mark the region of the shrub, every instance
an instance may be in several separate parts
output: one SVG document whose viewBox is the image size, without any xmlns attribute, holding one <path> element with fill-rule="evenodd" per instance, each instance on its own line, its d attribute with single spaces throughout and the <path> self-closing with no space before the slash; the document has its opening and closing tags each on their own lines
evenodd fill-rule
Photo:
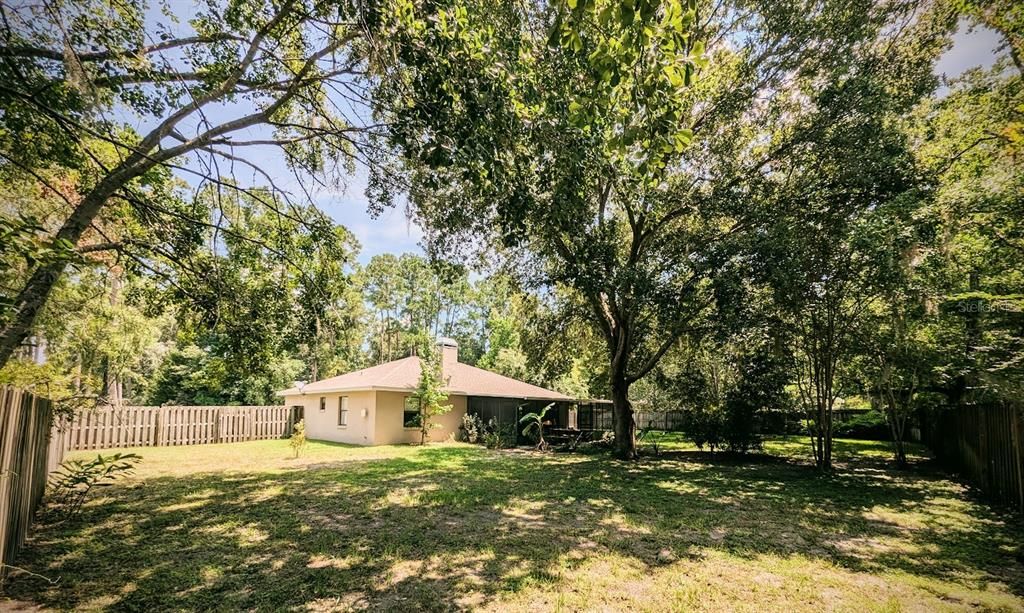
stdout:
<svg viewBox="0 0 1024 613">
<path fill-rule="evenodd" d="M 721 435 L 723 445 L 733 452 L 744 453 L 755 449 L 759 449 L 763 446 L 762 437 L 762 417 L 760 407 L 746 397 L 733 396 L 728 399 L 725 406 Z"/>
<path fill-rule="evenodd" d="M 483 437 L 485 429 L 484 423 L 479 415 L 466 413 L 463 417 L 460 429 L 460 440 L 467 443 L 478 444 L 483 442 Z"/>
<path fill-rule="evenodd" d="M 51 500 L 63 513 L 63 518 L 68 519 L 77 515 L 88 494 L 96 487 L 110 486 L 117 478 L 131 473 L 142 457 L 133 453 L 119 453 L 111 456 L 98 455 L 93 461 L 71 460 L 63 462 L 60 467 L 50 478 Z"/>
<path fill-rule="evenodd" d="M 599 439 L 581 442 L 575 447 L 574 451 L 581 453 L 608 452 L 614 448 L 614 434 L 606 430 Z"/>
<path fill-rule="evenodd" d="M 289 444 L 293 451 L 294 456 L 292 457 L 298 458 L 307 441 L 305 431 L 304 419 L 300 419 L 293 427 L 293 433 L 290 438 Z"/>
<path fill-rule="evenodd" d="M 490 449 L 506 448 L 515 446 L 516 440 L 516 433 L 514 425 L 506 426 L 500 426 L 493 417 L 487 424 L 482 435 L 482 440 L 485 446 Z"/>
<path fill-rule="evenodd" d="M 848 420 L 834 423 L 834 437 L 875 440 L 889 440 L 891 436 L 887 420 L 883 412 L 875 410 L 869 410 Z"/>
<path fill-rule="evenodd" d="M 767 426 L 766 409 L 785 412 L 792 406 L 792 399 L 786 390 L 790 376 L 787 359 L 775 352 L 767 342 L 743 358 L 738 383 L 726 396 L 723 436 L 725 445 L 730 451 L 742 453 L 762 448 L 762 438 Z"/>
<path fill-rule="evenodd" d="M 720 405 L 705 405 L 691 409 L 685 432 L 688 438 L 702 451 L 707 447 L 713 452 L 723 446 L 724 436 L 723 436 L 726 425 L 725 412 Z"/>
</svg>

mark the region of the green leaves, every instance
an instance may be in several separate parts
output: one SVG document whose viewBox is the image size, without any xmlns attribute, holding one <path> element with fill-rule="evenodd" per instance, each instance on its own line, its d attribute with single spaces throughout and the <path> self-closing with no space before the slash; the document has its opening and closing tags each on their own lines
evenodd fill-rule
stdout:
<svg viewBox="0 0 1024 613">
<path fill-rule="evenodd" d="M 415 400 L 419 408 L 419 427 L 421 435 L 421 444 L 426 443 L 430 430 L 440 426 L 433 419 L 447 413 L 452 409 L 452 405 L 448 403 L 448 395 L 444 390 L 443 376 L 440 356 L 433 354 L 420 359 L 421 371 L 417 386 L 410 397 Z"/>
<path fill-rule="evenodd" d="M 59 469 L 50 476 L 48 483 L 50 500 L 62 514 L 62 519 L 69 519 L 77 515 L 86 498 L 93 488 L 111 486 L 116 479 L 133 473 L 136 464 L 143 459 L 140 455 L 132 453 L 118 453 L 108 456 L 98 455 L 94 460 L 69 460 L 62 463 Z"/>
<path fill-rule="evenodd" d="M 632 166 L 638 175 L 659 174 L 669 164 L 669 157 L 683 152 L 689 140 L 678 133 L 683 101 L 682 90 L 692 84 L 696 65 L 693 59 L 703 54 L 703 45 L 695 49 L 699 52 L 691 57 L 689 30 L 693 27 L 696 15 L 695 9 L 682 2 L 613 1 L 593 3 L 593 10 L 571 10 L 569 14 L 559 16 L 555 23 L 561 48 L 572 54 L 586 54 L 585 64 L 591 77 L 581 82 L 586 85 L 571 98 L 568 107 L 572 124 L 579 129 L 604 139 L 604 153 L 612 164 Z"/>
</svg>

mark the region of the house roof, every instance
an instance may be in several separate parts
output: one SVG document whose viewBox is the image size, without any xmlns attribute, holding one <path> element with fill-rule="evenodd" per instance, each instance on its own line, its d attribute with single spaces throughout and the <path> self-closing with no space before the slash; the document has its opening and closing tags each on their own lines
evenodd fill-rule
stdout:
<svg viewBox="0 0 1024 613">
<path fill-rule="evenodd" d="M 310 383 L 301 388 L 295 387 L 276 392 L 277 396 L 308 395 L 349 391 L 373 390 L 390 391 L 410 391 L 416 388 L 421 371 L 420 358 L 413 356 Z M 442 377 L 446 382 L 445 389 L 447 393 L 464 395 L 560 401 L 572 401 L 572 397 L 544 388 L 455 361 L 444 362 Z"/>
</svg>

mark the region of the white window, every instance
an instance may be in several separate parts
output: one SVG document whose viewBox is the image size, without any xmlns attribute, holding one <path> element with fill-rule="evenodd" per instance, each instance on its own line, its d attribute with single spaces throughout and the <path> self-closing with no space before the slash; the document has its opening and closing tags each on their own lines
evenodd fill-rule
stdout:
<svg viewBox="0 0 1024 613">
<path fill-rule="evenodd" d="M 419 428 L 421 419 L 420 405 L 418 399 L 408 395 L 405 399 L 405 403 L 403 413 L 403 426 L 407 428 Z"/>
<path fill-rule="evenodd" d="M 348 397 L 346 396 L 339 397 L 338 410 L 338 419 L 337 426 L 342 427 L 347 426 L 348 404 Z"/>
</svg>

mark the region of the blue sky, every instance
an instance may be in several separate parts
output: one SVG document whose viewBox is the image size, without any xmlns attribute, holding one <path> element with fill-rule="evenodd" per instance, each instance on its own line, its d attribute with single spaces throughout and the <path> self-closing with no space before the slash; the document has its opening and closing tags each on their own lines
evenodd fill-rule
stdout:
<svg viewBox="0 0 1024 613">
<path fill-rule="evenodd" d="M 993 64 L 997 56 L 996 51 L 1000 44 L 1000 37 L 995 31 L 985 28 L 969 28 L 966 21 L 962 19 L 958 32 L 953 38 L 953 46 L 941 57 L 936 66 L 936 72 L 951 77 L 955 77 L 970 68 L 979 66 L 988 67 Z"/>
<path fill-rule="evenodd" d="M 344 225 L 356 236 L 362 247 L 359 259 L 364 265 L 372 256 L 383 253 L 423 252 L 419 243 L 422 236 L 422 230 L 409 220 L 401 207 L 387 210 L 376 219 L 367 214 L 367 200 L 364 194 L 367 181 L 366 169 L 361 167 L 351 176 L 347 177 L 342 188 L 320 188 L 312 192 L 318 206 L 338 223 Z M 1000 40 L 995 32 L 982 28 L 969 29 L 963 21 L 950 49 L 944 54 L 936 66 L 937 73 L 953 77 L 974 66 L 988 66 L 993 63 Z M 304 193 L 276 150 L 268 148 L 249 156 L 279 185 L 296 197 Z M 186 15 L 191 11 L 192 2 L 188 0 L 172 0 L 169 4 L 182 21 L 187 21 Z M 207 114 L 211 120 L 218 121 L 238 113 L 238 108 L 225 107 L 218 109 L 209 109 Z M 251 180 L 254 185 L 267 182 L 250 170 L 236 169 L 236 175 L 241 181 Z M 140 131 L 145 130 L 151 122 L 138 118 L 124 117 Z M 196 177 L 183 174 L 183 178 L 191 184 L 195 184 Z M 199 126 L 183 126 L 181 131 L 186 134 Z M 159 14 L 151 13 L 149 17 L 163 21 Z M 173 30 L 180 30 L 188 27 L 180 25 Z M 258 130 L 248 136 L 256 138 Z"/>
</svg>

